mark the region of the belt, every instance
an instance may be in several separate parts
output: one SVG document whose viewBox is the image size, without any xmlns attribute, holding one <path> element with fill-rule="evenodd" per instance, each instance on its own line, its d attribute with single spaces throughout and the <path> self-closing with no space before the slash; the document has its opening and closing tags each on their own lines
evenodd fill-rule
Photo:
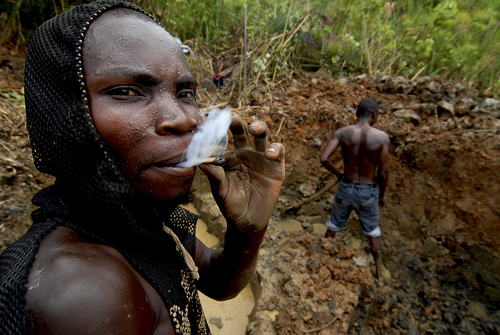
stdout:
<svg viewBox="0 0 500 335">
<path fill-rule="evenodd" d="M 354 186 L 377 186 L 377 184 L 376 182 L 370 183 L 363 183 L 355 182 L 349 179 L 344 176 L 343 175 L 342 182 L 350 184 L 354 184 Z"/>
</svg>

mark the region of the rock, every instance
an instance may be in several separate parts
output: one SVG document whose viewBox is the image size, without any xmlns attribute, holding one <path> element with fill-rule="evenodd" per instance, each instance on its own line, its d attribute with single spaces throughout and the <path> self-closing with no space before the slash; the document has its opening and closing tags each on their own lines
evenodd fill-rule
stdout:
<svg viewBox="0 0 500 335">
<path fill-rule="evenodd" d="M 316 136 L 311 142 L 311 146 L 314 147 L 321 148 L 323 147 L 323 143 L 321 139 L 320 140 L 319 136 Z"/>
<path fill-rule="evenodd" d="M 422 103 L 420 106 L 421 109 L 420 110 L 429 116 L 433 116 L 436 113 L 437 109 L 437 105 L 433 103 Z"/>
<path fill-rule="evenodd" d="M 392 77 L 388 75 L 384 75 L 380 78 L 380 82 L 383 83 L 387 82 L 387 80 L 388 80 Z"/>
<path fill-rule="evenodd" d="M 424 241 L 423 245 L 419 248 L 418 249 L 419 254 L 420 254 L 424 257 L 436 257 L 440 255 L 441 253 L 438 246 L 437 241 L 435 238 L 431 237 L 427 237 Z"/>
<path fill-rule="evenodd" d="M 470 251 L 470 253 L 473 258 L 486 265 L 490 265 L 494 263 L 496 259 L 492 256 L 492 252 L 486 247 L 478 243 L 475 243 L 472 247 Z"/>
<path fill-rule="evenodd" d="M 367 75 L 366 74 L 362 74 L 357 76 L 354 78 L 358 81 L 362 79 L 366 79 L 367 77 Z"/>
<path fill-rule="evenodd" d="M 430 103 L 434 101 L 434 94 L 430 91 L 426 89 L 425 90 L 424 89 L 420 95 L 420 99 L 424 102 L 426 103 Z"/>
<path fill-rule="evenodd" d="M 319 223 L 323 224 L 324 222 L 321 216 L 318 215 L 310 217 L 310 221 L 309 219 L 310 224 L 319 224 Z"/>
<path fill-rule="evenodd" d="M 402 93 L 407 95 L 412 91 L 413 87 L 410 83 L 408 79 L 401 76 L 397 76 L 399 77 L 392 78 L 388 78 L 385 83 L 384 85 L 384 89 L 389 93 Z"/>
<path fill-rule="evenodd" d="M 439 93 L 441 84 L 433 80 L 428 83 L 426 87 L 427 90 L 433 93 Z"/>
<path fill-rule="evenodd" d="M 348 79 L 344 77 L 340 78 L 336 81 L 336 83 L 337 85 L 342 86 L 346 86 L 348 83 Z"/>
<path fill-rule="evenodd" d="M 457 91 L 457 89 L 453 86 L 450 84 L 444 84 L 441 89 L 443 94 L 450 98 L 450 99 L 454 99 L 456 95 Z"/>
<path fill-rule="evenodd" d="M 317 257 L 312 257 L 308 259 L 306 265 L 309 270 L 313 272 L 318 272 L 319 269 L 321 265 L 320 263 L 320 259 Z"/>
<path fill-rule="evenodd" d="M 446 122 L 446 128 L 447 130 L 451 130 L 457 128 L 457 124 L 454 120 L 453 118 L 449 118 Z"/>
<path fill-rule="evenodd" d="M 474 102 L 471 98 L 466 97 L 462 97 L 455 106 L 455 115 L 457 116 L 461 116 L 468 115 L 469 111 L 473 108 Z"/>
<path fill-rule="evenodd" d="M 287 169 L 283 183 L 283 185 L 289 187 L 290 183 L 299 181 L 304 181 L 308 179 L 307 176 L 305 176 L 304 172 L 300 170 L 295 167 L 291 167 L 290 169 Z"/>
<path fill-rule="evenodd" d="M 416 80 L 417 84 L 420 85 L 425 85 L 430 79 L 430 77 L 428 76 L 419 76 Z"/>
<path fill-rule="evenodd" d="M 438 115 L 441 119 L 445 121 L 449 119 L 450 118 L 455 118 L 455 114 L 454 105 L 451 103 L 443 100 L 439 102 L 438 101 L 438 106 L 437 111 Z"/>
<path fill-rule="evenodd" d="M 212 319 L 211 317 L 209 321 L 210 323 L 211 324 L 212 324 L 216 326 L 220 329 L 222 329 L 223 325 L 221 317 L 212 317 Z"/>
<path fill-rule="evenodd" d="M 387 107 L 388 110 L 391 111 L 400 110 L 405 109 L 405 106 L 400 102 L 396 102 L 392 104 Z"/>
<path fill-rule="evenodd" d="M 493 287 L 499 287 L 500 285 L 500 277 L 495 275 L 492 273 L 483 268 L 479 270 L 478 274 L 478 278 L 481 282 Z"/>
<path fill-rule="evenodd" d="M 415 125 L 417 125 L 422 122 L 422 120 L 420 116 L 416 111 L 409 109 L 405 109 L 401 110 L 398 110 L 393 113 L 396 117 L 403 119 L 408 123 L 412 123 Z"/>
<path fill-rule="evenodd" d="M 364 267 L 368 266 L 368 261 L 365 257 L 359 256 L 361 257 L 354 257 L 352 258 L 354 266 L 360 267 Z"/>
<path fill-rule="evenodd" d="M 465 129 L 469 129 L 473 127 L 473 124 L 470 117 L 468 116 L 464 116 L 458 120 L 461 127 Z"/>
<path fill-rule="evenodd" d="M 299 190 L 305 197 L 309 197 L 315 194 L 316 190 L 316 187 L 311 183 L 304 183 L 300 185 Z"/>
<path fill-rule="evenodd" d="M 486 98 L 480 106 L 486 109 L 496 111 L 496 110 L 500 110 L 500 101 L 492 98 Z"/>
<path fill-rule="evenodd" d="M 486 308 L 484 305 L 478 302 L 474 301 L 473 301 L 469 303 L 468 308 L 471 313 L 475 318 L 488 320 L 491 318 L 490 317 Z"/>
</svg>

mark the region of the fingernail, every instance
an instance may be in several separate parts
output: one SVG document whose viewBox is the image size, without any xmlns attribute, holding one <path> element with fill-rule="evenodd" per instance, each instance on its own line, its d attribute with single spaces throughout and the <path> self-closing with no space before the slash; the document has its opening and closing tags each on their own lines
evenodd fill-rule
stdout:
<svg viewBox="0 0 500 335">
<path fill-rule="evenodd" d="M 275 153 L 278 151 L 276 149 L 271 147 L 272 148 L 268 148 L 267 151 L 270 153 Z"/>
<path fill-rule="evenodd" d="M 253 131 L 257 131 L 259 132 L 264 130 L 264 125 L 260 122 L 254 121 L 256 122 L 254 122 L 249 126 L 251 127 Z"/>
</svg>

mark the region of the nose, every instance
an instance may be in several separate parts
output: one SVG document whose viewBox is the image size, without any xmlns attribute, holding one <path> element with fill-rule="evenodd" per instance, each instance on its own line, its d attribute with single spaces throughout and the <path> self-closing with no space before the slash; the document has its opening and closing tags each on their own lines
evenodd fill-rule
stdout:
<svg viewBox="0 0 500 335">
<path fill-rule="evenodd" d="M 194 131 L 197 127 L 200 121 L 199 112 L 195 107 L 190 107 L 189 110 L 176 105 L 174 107 L 164 108 L 159 112 L 155 124 L 156 131 L 159 135 L 176 134 L 178 135 Z"/>
</svg>

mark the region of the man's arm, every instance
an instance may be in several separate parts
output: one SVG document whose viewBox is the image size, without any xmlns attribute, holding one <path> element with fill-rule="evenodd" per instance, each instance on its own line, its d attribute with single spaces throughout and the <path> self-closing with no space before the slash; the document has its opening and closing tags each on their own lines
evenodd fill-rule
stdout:
<svg viewBox="0 0 500 335">
<path fill-rule="evenodd" d="M 388 179 L 388 174 L 389 152 L 390 140 L 387 134 L 383 134 L 385 135 L 384 142 L 379 155 L 378 166 L 377 178 L 377 182 L 379 189 L 379 203 L 381 206 L 385 206 L 385 192 L 387 187 Z"/>
<path fill-rule="evenodd" d="M 335 167 L 329 158 L 331 157 L 338 148 L 340 144 L 340 139 L 341 130 L 337 130 L 334 134 L 333 138 L 326 147 L 323 152 L 320 159 L 322 165 L 331 172 L 336 175 L 338 179 L 340 179 L 343 173 Z"/>
<path fill-rule="evenodd" d="M 220 300 L 229 299 L 235 296 L 247 285 L 253 274 L 256 266 L 258 252 L 269 221 L 277 202 L 285 172 L 285 165 L 284 158 L 285 150 L 282 144 L 278 143 L 268 144 L 268 128 L 262 121 L 255 121 L 248 127 L 239 116 L 233 115 L 230 129 L 233 135 L 235 150 L 226 157 L 226 164 L 224 168 L 210 164 L 204 164 L 200 166 L 209 179 L 214 197 L 227 222 L 227 229 L 224 242 L 224 249 L 215 250 L 207 248 L 198 240 L 196 251 L 195 262 L 199 269 L 200 277 L 198 288 L 209 297 Z"/>
</svg>

